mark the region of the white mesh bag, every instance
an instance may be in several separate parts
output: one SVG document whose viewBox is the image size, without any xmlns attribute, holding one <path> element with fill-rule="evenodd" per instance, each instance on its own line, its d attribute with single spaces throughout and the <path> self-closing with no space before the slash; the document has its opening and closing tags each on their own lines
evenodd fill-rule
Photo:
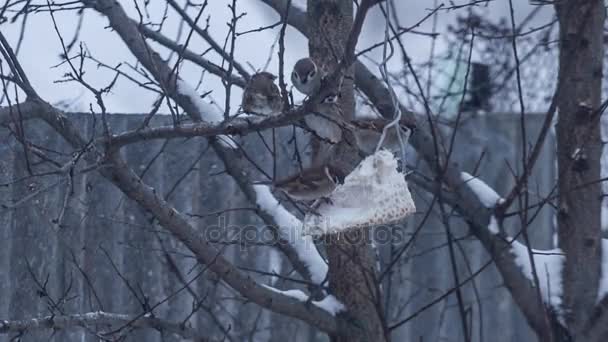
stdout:
<svg viewBox="0 0 608 342">
<path fill-rule="evenodd" d="M 397 161 L 389 151 L 381 150 L 366 158 L 345 178 L 344 183 L 336 188 L 327 201 L 322 199 L 304 218 L 304 234 L 311 235 L 318 235 L 331 234 L 373 225 L 387 224 L 399 221 L 414 213 L 416 209 L 403 174 L 397 171 Z"/>
</svg>

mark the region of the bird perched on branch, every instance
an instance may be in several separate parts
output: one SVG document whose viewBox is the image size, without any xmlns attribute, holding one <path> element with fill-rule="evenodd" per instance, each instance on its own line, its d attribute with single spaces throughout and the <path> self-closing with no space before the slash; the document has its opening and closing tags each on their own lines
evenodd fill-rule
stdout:
<svg viewBox="0 0 608 342">
<path fill-rule="evenodd" d="M 274 82 L 277 77 L 268 72 L 261 72 L 253 75 L 244 90 L 242 101 L 242 107 L 243 111 L 248 113 L 265 116 L 270 116 L 280 114 L 282 107 L 282 100 L 279 89 Z"/>
<path fill-rule="evenodd" d="M 339 113 L 339 106 L 330 100 L 329 101 L 325 101 L 318 105 L 312 113 L 305 116 L 304 120 L 308 128 L 315 136 L 323 141 L 333 144 L 339 143 L 342 139 L 342 129 L 341 125 L 344 121 Z"/>
<path fill-rule="evenodd" d="M 291 79 L 294 86 L 298 91 L 305 95 L 311 95 L 319 90 L 323 83 L 327 75 L 327 71 L 320 67 L 310 58 L 306 57 L 297 61 L 291 75 Z M 323 102 L 337 102 L 338 97 L 339 97 L 343 79 L 341 78 L 338 84 L 337 90 L 332 92 L 326 96 Z"/>
<path fill-rule="evenodd" d="M 330 143 L 337 143 L 342 139 L 341 129 L 339 122 L 337 101 L 339 96 L 339 90 L 330 92 L 317 106 L 313 112 L 305 117 L 304 121 L 309 129 L 317 138 Z M 291 75 L 291 79 L 294 86 L 297 90 L 306 95 L 311 95 L 318 91 L 326 74 L 316 64 L 311 58 L 307 57 L 297 61 Z"/>
<path fill-rule="evenodd" d="M 297 90 L 306 95 L 310 95 L 317 91 L 321 85 L 321 81 L 324 76 L 322 72 L 311 58 L 307 57 L 297 61 L 291 75 L 291 79 L 294 86 Z"/>
<path fill-rule="evenodd" d="M 346 176 L 339 168 L 327 165 L 312 167 L 280 180 L 271 183 L 273 188 L 282 192 L 295 201 L 314 201 L 319 199 L 326 198 L 333 192 L 337 185 L 343 183 Z"/>
</svg>

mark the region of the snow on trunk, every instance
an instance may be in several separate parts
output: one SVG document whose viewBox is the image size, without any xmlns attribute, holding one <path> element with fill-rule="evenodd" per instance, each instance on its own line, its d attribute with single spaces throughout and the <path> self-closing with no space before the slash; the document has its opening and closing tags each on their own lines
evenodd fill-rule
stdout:
<svg viewBox="0 0 608 342">
<path fill-rule="evenodd" d="M 311 280 L 316 284 L 320 284 L 324 282 L 326 278 L 328 267 L 326 263 L 317 250 L 313 240 L 310 236 L 304 236 L 302 228 L 302 222 L 286 210 L 271 193 L 269 187 L 265 185 L 256 185 L 253 187 L 256 192 L 256 201 L 260 209 L 273 216 L 282 239 L 286 240 L 295 250 L 299 258 L 307 267 L 311 275 Z"/>
</svg>

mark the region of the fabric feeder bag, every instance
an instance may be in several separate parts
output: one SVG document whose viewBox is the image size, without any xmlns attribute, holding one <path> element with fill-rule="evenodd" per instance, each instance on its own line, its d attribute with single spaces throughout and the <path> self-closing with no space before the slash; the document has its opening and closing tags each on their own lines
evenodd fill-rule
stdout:
<svg viewBox="0 0 608 342">
<path fill-rule="evenodd" d="M 381 150 L 364 159 L 345 179 L 344 184 L 339 185 L 329 197 L 329 200 L 319 200 L 311 212 L 307 213 L 304 218 L 304 234 L 317 236 L 337 233 L 369 226 L 394 223 L 412 215 L 416 209 L 403 173 L 398 172 L 397 161 L 391 152 L 385 150 Z"/>
</svg>

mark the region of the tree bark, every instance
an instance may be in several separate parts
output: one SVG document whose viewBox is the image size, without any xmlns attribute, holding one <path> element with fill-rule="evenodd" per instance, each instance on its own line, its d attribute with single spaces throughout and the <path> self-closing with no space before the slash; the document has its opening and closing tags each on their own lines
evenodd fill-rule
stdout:
<svg viewBox="0 0 608 342">
<path fill-rule="evenodd" d="M 570 0 L 557 2 L 555 6 L 558 16 L 560 29 L 559 82 L 560 89 L 558 104 L 559 116 L 556 128 L 557 135 L 559 207 L 558 216 L 559 244 L 566 256 L 563 272 L 563 309 L 566 323 L 574 341 L 583 341 L 584 326 L 597 302 L 599 280 L 601 273 L 601 199 L 600 162 L 602 147 L 600 131 L 599 110 L 601 99 L 602 65 L 603 55 L 603 28 L 605 13 L 603 0 Z"/>
<path fill-rule="evenodd" d="M 369 238 L 369 229 L 362 229 L 328 236 L 326 242 L 329 271 L 328 277 L 330 290 L 347 308 L 345 324 L 339 328 L 339 334 L 332 336 L 332 341 L 387 341 L 381 311 L 379 290 L 375 276 L 375 254 Z M 322 68 L 329 71 L 334 70 L 343 56 L 345 45 L 353 24 L 353 2 L 349 0 L 307 0 L 308 14 L 309 42 L 310 57 Z M 341 142 L 332 146 L 328 146 L 322 142 L 315 142 L 316 155 L 313 159 L 317 162 L 329 156 L 333 163 L 337 163 L 348 173 L 359 163 L 360 157 L 347 131 L 343 130 L 345 136 Z M 339 114 L 348 122 L 354 118 L 355 107 L 354 94 L 354 69 L 351 65 L 345 73 L 339 101 Z"/>
</svg>

